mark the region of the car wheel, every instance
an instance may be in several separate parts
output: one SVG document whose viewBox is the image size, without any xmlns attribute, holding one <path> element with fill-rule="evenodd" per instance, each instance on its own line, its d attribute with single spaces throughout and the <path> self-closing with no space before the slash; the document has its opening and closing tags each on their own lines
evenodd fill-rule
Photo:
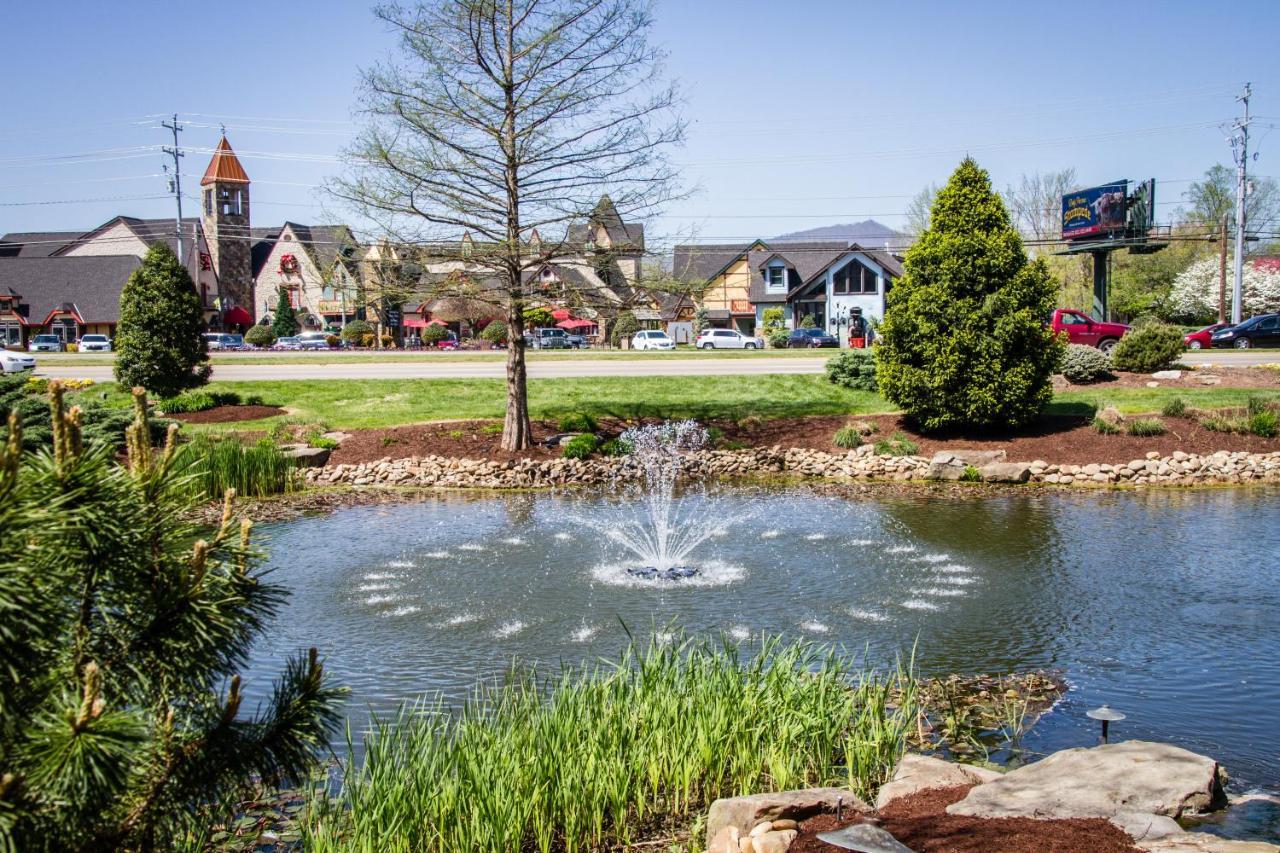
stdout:
<svg viewBox="0 0 1280 853">
<path fill-rule="evenodd" d="M 1105 354 L 1109 354 L 1114 349 L 1118 342 L 1116 339 L 1107 339 L 1100 342 L 1099 343 L 1097 348 Z"/>
<path fill-rule="evenodd" d="M 1194 340 L 1189 343 L 1189 349 L 1194 350 L 1198 350 L 1202 349 L 1202 343 L 1198 340 Z"/>
<path fill-rule="evenodd" d="M 706 348 L 713 349 L 715 348 L 715 345 L 713 341 L 706 343 Z"/>
<path fill-rule="evenodd" d="M 1248 349 L 1252 346 L 1250 338 L 1242 337 L 1233 342 L 1236 349 Z"/>
<path fill-rule="evenodd" d="M 754 342 L 749 342 L 744 345 L 744 349 L 751 350 L 755 350 L 756 346 Z"/>
</svg>

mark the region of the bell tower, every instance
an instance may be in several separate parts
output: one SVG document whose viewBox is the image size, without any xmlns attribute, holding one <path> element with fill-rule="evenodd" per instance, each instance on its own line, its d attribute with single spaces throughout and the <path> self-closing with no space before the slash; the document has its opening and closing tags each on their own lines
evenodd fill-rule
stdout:
<svg viewBox="0 0 1280 853">
<path fill-rule="evenodd" d="M 203 225 L 219 287 L 224 312 L 237 306 L 254 315 L 250 223 L 250 180 L 224 135 L 221 139 L 201 181 Z"/>
</svg>

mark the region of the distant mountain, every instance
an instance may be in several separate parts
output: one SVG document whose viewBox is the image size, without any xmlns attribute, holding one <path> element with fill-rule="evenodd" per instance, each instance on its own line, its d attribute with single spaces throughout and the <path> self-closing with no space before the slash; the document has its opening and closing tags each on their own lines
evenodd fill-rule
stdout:
<svg viewBox="0 0 1280 853">
<path fill-rule="evenodd" d="M 911 241 L 909 237 L 872 219 L 861 222 L 824 226 L 785 234 L 770 238 L 766 242 L 772 243 L 779 242 L 822 241 L 835 240 L 856 242 L 868 248 L 880 248 L 887 242 L 894 246 L 902 246 Z"/>
</svg>

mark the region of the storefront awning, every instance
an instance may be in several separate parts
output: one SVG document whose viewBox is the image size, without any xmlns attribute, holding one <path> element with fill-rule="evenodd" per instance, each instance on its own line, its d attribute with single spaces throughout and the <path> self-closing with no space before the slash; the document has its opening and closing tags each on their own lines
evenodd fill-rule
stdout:
<svg viewBox="0 0 1280 853">
<path fill-rule="evenodd" d="M 243 307 L 235 306 L 223 312 L 223 318 L 225 323 L 229 325 L 253 325 L 253 320 L 250 314 Z"/>
<path fill-rule="evenodd" d="M 407 328 L 425 328 L 428 322 L 419 317 L 410 317 L 406 316 L 402 318 L 402 327 Z"/>
<path fill-rule="evenodd" d="M 564 329 L 574 329 L 594 327 L 598 324 L 594 322 L 582 319 L 570 318 L 556 323 L 556 326 Z"/>
</svg>

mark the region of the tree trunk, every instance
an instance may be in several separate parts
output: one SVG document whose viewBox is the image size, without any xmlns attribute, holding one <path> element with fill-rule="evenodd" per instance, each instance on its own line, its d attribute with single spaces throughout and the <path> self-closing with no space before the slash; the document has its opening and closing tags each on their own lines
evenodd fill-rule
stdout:
<svg viewBox="0 0 1280 853">
<path fill-rule="evenodd" d="M 512 300 L 508 313 L 508 348 L 506 370 L 507 392 L 507 405 L 501 447 L 505 451 L 517 451 L 529 448 L 533 442 L 528 408 L 527 377 L 523 332 L 523 315 L 519 300 Z"/>
</svg>

